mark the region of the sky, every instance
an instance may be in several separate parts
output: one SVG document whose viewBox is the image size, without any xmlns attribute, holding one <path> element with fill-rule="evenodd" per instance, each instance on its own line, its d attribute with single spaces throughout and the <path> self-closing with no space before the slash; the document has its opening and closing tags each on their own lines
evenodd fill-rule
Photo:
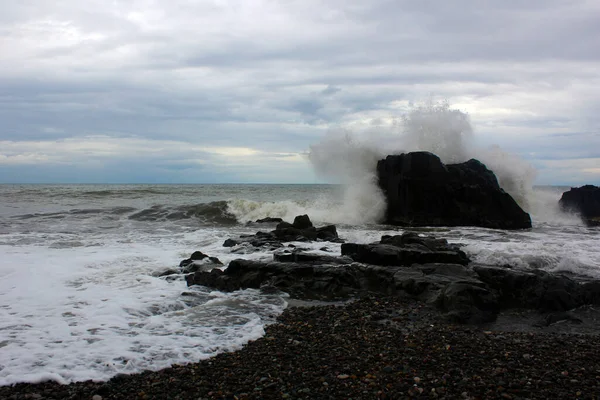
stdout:
<svg viewBox="0 0 600 400">
<path fill-rule="evenodd" d="M 0 183 L 314 183 L 323 181 L 307 159 L 310 146 L 323 140 L 334 131 L 345 130 L 357 133 L 398 129 L 397 119 L 428 98 L 442 99 L 469 115 L 475 143 L 483 148 L 495 145 L 531 164 L 537 171 L 536 184 L 600 184 L 600 2 L 596 0 L 453 0 L 276 0 L 18 0 L 0 0 Z"/>
</svg>

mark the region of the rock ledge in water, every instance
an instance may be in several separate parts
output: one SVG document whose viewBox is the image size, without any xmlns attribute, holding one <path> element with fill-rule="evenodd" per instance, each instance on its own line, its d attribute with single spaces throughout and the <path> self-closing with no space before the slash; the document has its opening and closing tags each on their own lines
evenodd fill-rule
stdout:
<svg viewBox="0 0 600 400">
<path fill-rule="evenodd" d="M 501 310 L 517 308 L 533 309 L 543 313 L 563 312 L 588 304 L 600 304 L 600 281 L 577 282 L 565 276 L 539 271 L 524 271 L 503 267 L 479 265 L 470 265 L 467 255 L 455 246 L 442 239 L 407 232 L 401 235 L 382 237 L 380 242 L 368 244 L 347 243 L 342 245 L 342 256 L 322 255 L 295 250 L 290 252 L 278 252 L 274 254 L 274 261 L 255 261 L 240 259 L 232 260 L 226 269 L 199 270 L 186 276 L 187 285 L 201 285 L 224 291 L 232 291 L 249 288 L 279 290 L 289 293 L 292 298 L 304 300 L 335 300 L 372 294 L 414 298 L 436 306 L 455 322 L 479 323 L 493 321 Z"/>
<path fill-rule="evenodd" d="M 269 232 L 260 231 L 253 235 L 243 235 L 234 239 L 227 239 L 223 244 L 224 247 L 233 247 L 242 244 L 248 244 L 254 247 L 259 247 L 273 250 L 283 246 L 284 242 L 298 241 L 302 242 L 315 241 L 344 242 L 339 237 L 335 225 L 329 225 L 317 228 L 313 226 L 313 224 L 307 215 L 296 216 L 293 223 L 282 221 L 278 223 L 275 229 Z"/>
</svg>

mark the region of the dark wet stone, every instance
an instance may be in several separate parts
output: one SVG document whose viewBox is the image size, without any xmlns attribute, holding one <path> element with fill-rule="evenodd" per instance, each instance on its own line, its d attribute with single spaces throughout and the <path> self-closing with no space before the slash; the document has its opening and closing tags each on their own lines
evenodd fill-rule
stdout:
<svg viewBox="0 0 600 400">
<path fill-rule="evenodd" d="M 226 239 L 223 244 L 223 247 L 233 247 L 239 244 L 241 242 L 228 238 L 230 239 Z"/>
<path fill-rule="evenodd" d="M 503 308 L 520 307 L 537 309 L 544 312 L 551 311 L 566 311 L 589 302 L 589 299 L 594 298 L 592 290 L 587 291 L 585 286 L 565 276 L 557 275 L 538 270 L 529 272 L 499 267 L 481 266 L 474 266 L 473 270 L 477 273 L 479 279 L 498 293 Z"/>
<path fill-rule="evenodd" d="M 283 243 L 292 241 L 307 242 L 319 240 L 333 242 L 344 242 L 339 237 L 335 225 L 329 225 L 317 228 L 315 228 L 307 215 L 296 216 L 293 224 L 283 221 L 278 223 L 274 231 L 264 232 L 260 231 L 253 235 L 243 235 L 235 239 L 227 239 L 222 246 L 227 247 L 231 247 L 239 245 L 248 244 L 261 249 L 272 250 L 283 246 Z"/>
<path fill-rule="evenodd" d="M 494 173 L 478 160 L 473 159 L 460 164 L 443 164 L 437 155 L 427 152 L 414 152 L 397 155 L 392 155 L 378 162 L 377 169 L 379 185 L 386 196 L 387 206 L 385 222 L 390 224 L 404 226 L 478 226 L 503 229 L 518 229 L 531 228 L 531 219 L 507 192 L 501 189 Z"/>
<path fill-rule="evenodd" d="M 351 264 L 353 261 L 351 257 L 323 255 L 310 253 L 302 251 L 287 251 L 285 252 L 277 252 L 273 254 L 274 261 L 283 262 L 315 263 L 322 264 Z"/>
<path fill-rule="evenodd" d="M 205 254 L 200 251 L 195 251 L 189 258 L 181 261 L 179 265 L 183 273 L 190 273 L 195 272 L 199 270 L 210 270 L 214 268 L 223 266 L 223 264 L 218 258 L 209 256 Z"/>
<path fill-rule="evenodd" d="M 258 223 L 279 223 L 283 221 L 282 218 L 276 217 L 268 217 L 260 219 L 259 219 L 254 222 Z"/>
<path fill-rule="evenodd" d="M 583 220 L 585 222 L 590 226 L 600 226 L 600 187 L 588 185 L 576 188 L 572 188 L 568 191 L 563 193 L 559 202 L 560 207 L 565 211 L 579 214 Z"/>
<path fill-rule="evenodd" d="M 430 237 L 422 237 L 413 232 L 409 232 L 402 235 L 392 236 L 383 236 L 379 243 L 369 244 L 362 244 L 348 243 L 342 244 L 341 251 L 343 255 L 347 255 L 351 257 L 356 261 L 375 265 L 398 266 L 409 266 L 413 264 L 438 263 L 463 264 L 464 265 L 468 264 L 469 260 L 465 253 L 454 246 L 450 246 L 445 240 L 441 240 Z"/>
<path fill-rule="evenodd" d="M 311 221 L 308 216 L 308 215 L 304 214 L 306 215 L 300 215 L 295 217 L 293 224 L 292 223 L 293 227 L 302 230 L 314 227 Z"/>
<path fill-rule="evenodd" d="M 464 323 L 481 323 L 495 320 L 500 307 L 496 294 L 485 287 L 482 283 L 464 282 L 451 282 L 441 290 L 439 295 L 435 300 L 436 304 L 440 307 L 453 322 Z"/>
</svg>

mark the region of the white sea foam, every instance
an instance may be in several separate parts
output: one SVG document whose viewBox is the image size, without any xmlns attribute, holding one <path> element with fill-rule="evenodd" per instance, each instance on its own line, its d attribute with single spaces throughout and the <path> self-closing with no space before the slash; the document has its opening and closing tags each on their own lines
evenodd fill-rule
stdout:
<svg viewBox="0 0 600 400">
<path fill-rule="evenodd" d="M 199 288 L 187 288 L 183 280 L 168 281 L 153 275 L 172 266 L 195 249 L 190 243 L 204 242 L 206 251 L 227 261 L 235 256 L 223 253 L 222 236 L 204 232 L 189 232 L 180 244 L 166 237 L 148 242 L 145 236 L 119 244 L 114 237 L 105 237 L 102 246 L 61 248 L 44 247 L 39 241 L 34 245 L 2 246 L 0 264 L 0 345 L 2 356 L 0 360 L 0 385 L 22 382 L 35 382 L 50 379 L 63 383 L 88 379 L 105 380 L 119 373 L 130 373 L 148 369 L 160 369 L 175 363 L 187 363 L 210 357 L 218 352 L 238 349 L 249 340 L 259 338 L 264 332 L 263 327 L 285 308 L 285 300 L 278 296 L 264 296 L 254 289 L 226 294 Z M 182 296 L 182 292 L 192 292 L 187 296 Z"/>
</svg>

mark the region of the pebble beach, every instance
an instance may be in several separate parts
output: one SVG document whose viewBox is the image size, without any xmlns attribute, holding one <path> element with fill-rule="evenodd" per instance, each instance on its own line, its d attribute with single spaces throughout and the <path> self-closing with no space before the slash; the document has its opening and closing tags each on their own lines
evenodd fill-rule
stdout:
<svg viewBox="0 0 600 400">
<path fill-rule="evenodd" d="M 22 399 L 296 399 L 397 399 L 420 398 L 455 399 L 600 399 L 600 343 L 596 335 L 548 332 L 542 329 L 514 332 L 447 323 L 435 309 L 414 300 L 386 297 L 366 297 L 356 301 L 340 305 L 288 307 L 274 324 L 267 326 L 265 335 L 236 352 L 220 354 L 210 359 L 185 365 L 176 365 L 159 371 L 117 376 L 107 382 L 77 382 L 67 385 L 50 382 L 0 387 L 0 398 L 13 400 Z"/>
</svg>

